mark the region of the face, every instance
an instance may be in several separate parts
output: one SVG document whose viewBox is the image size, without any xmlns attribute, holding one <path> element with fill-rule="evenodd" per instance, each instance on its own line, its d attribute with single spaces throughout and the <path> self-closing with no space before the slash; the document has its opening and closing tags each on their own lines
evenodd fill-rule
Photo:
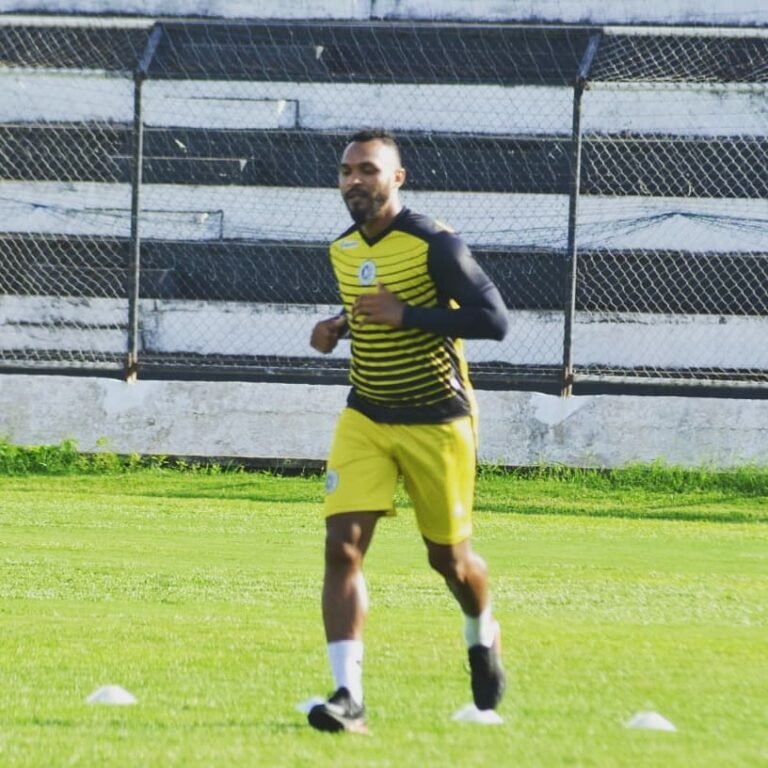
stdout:
<svg viewBox="0 0 768 768">
<path fill-rule="evenodd" d="M 347 146 L 342 156 L 339 168 L 339 185 L 342 196 L 354 221 L 359 225 L 374 225 L 378 222 L 385 223 L 399 211 L 398 191 L 405 178 L 405 171 L 400 165 L 398 153 L 395 148 L 377 139 L 364 142 L 353 142 Z"/>
</svg>

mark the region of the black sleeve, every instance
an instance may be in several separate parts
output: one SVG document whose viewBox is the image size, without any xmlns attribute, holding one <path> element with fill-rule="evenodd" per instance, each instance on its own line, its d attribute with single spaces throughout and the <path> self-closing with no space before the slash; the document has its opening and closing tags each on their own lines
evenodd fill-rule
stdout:
<svg viewBox="0 0 768 768">
<path fill-rule="evenodd" d="M 503 339 L 508 329 L 508 314 L 499 290 L 477 263 L 467 247 L 460 238 L 447 231 L 435 236 L 431 243 L 428 258 L 428 269 L 437 289 L 439 306 L 432 308 L 408 305 L 404 311 L 403 328 L 416 328 L 446 337 L 472 339 L 485 338 L 497 340 Z M 458 307 L 449 306 L 449 300 L 454 300 Z"/>
</svg>

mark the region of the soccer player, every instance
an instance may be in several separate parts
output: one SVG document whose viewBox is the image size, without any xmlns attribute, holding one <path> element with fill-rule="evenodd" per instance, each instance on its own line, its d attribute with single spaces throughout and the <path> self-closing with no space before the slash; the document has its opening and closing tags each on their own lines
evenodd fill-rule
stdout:
<svg viewBox="0 0 768 768">
<path fill-rule="evenodd" d="M 367 610 L 367 589 L 361 568 L 379 518 L 394 514 L 394 495 L 399 475 L 412 502 L 430 566 L 442 576 L 463 613 L 474 703 L 481 710 L 496 709 L 505 689 L 505 677 L 500 657 L 500 628 L 492 614 L 486 563 L 471 549 L 472 513 L 476 464 L 476 408 L 460 339 L 475 338 L 503 339 L 508 327 L 508 314 L 498 289 L 481 269 L 462 240 L 446 226 L 403 206 L 398 193 L 406 177 L 395 138 L 385 130 L 368 130 L 355 133 L 341 155 L 338 185 L 354 224 L 330 245 L 330 256 L 343 305 L 341 314 L 318 322 L 311 333 L 310 346 L 322 353 L 330 353 L 343 335 L 351 337 L 351 390 L 338 422 L 327 464 L 325 508 L 326 528 L 322 610 L 329 660 L 336 689 L 327 701 L 310 709 L 308 722 L 320 731 L 356 731 L 366 729 L 362 677 L 363 631 Z"/>
</svg>

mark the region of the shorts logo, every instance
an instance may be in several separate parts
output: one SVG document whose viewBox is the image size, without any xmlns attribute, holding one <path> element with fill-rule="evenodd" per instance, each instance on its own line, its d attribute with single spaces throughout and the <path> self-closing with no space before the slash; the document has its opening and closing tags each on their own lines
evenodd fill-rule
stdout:
<svg viewBox="0 0 768 768">
<path fill-rule="evenodd" d="M 326 475 L 325 488 L 326 493 L 329 494 L 333 493 L 337 489 L 339 482 L 339 477 L 337 471 L 333 470 L 329 470 Z"/>
<path fill-rule="evenodd" d="M 369 286 L 373 284 L 376 279 L 377 270 L 374 262 L 370 260 L 367 260 L 361 264 L 358 271 L 358 277 L 360 285 Z"/>
</svg>

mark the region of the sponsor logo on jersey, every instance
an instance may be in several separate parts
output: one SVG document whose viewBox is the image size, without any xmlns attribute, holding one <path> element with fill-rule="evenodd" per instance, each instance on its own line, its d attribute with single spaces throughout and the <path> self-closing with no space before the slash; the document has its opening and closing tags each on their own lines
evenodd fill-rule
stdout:
<svg viewBox="0 0 768 768">
<path fill-rule="evenodd" d="M 347 250 L 357 248 L 360 244 L 359 240 L 350 239 L 340 241 L 339 246 L 342 250 Z"/>
</svg>

